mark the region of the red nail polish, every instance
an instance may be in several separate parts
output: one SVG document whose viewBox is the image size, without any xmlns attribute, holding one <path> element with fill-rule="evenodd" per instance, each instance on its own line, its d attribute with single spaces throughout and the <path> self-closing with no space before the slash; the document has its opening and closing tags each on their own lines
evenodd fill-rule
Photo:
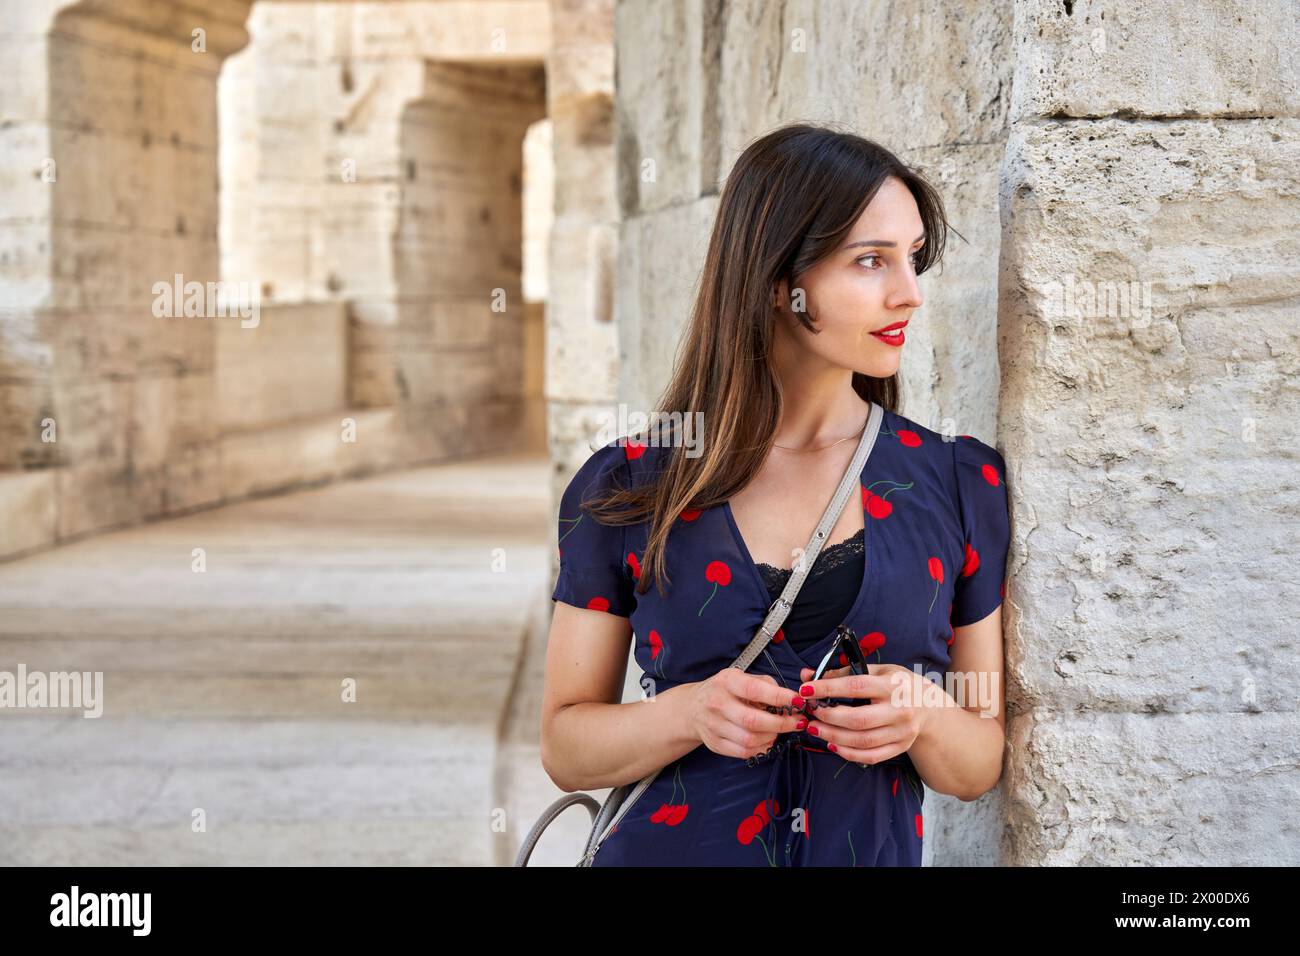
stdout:
<svg viewBox="0 0 1300 956">
<path fill-rule="evenodd" d="M 797 707 L 802 707 L 804 703 L 804 699 L 801 697 L 793 697 L 792 700 L 792 706 Z"/>
<path fill-rule="evenodd" d="M 796 726 L 796 730 L 803 730 L 807 726 L 808 722 L 806 719 L 800 719 Z"/>
<path fill-rule="evenodd" d="M 811 697 L 814 693 L 814 687 L 810 684 L 803 684 L 800 689 L 800 694 L 805 697 Z"/>
<path fill-rule="evenodd" d="M 838 752 L 838 748 L 834 743 L 829 742 L 827 743 L 828 749 L 832 752 Z"/>
<path fill-rule="evenodd" d="M 815 736 L 819 736 L 819 732 L 817 726 L 809 726 L 808 731 L 811 734 Z"/>
</svg>

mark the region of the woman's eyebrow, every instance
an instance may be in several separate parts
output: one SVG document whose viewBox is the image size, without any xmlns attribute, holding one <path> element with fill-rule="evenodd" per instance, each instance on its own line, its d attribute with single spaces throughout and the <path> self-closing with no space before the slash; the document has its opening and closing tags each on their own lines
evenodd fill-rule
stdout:
<svg viewBox="0 0 1300 956">
<path fill-rule="evenodd" d="M 860 240 L 848 243 L 842 248 L 847 249 L 857 247 L 881 247 L 894 248 L 898 245 L 894 241 L 888 240 L 879 240 L 870 239 L 866 240 Z M 925 239 L 925 234 L 923 233 L 915 239 L 912 244 L 919 242 Z"/>
</svg>

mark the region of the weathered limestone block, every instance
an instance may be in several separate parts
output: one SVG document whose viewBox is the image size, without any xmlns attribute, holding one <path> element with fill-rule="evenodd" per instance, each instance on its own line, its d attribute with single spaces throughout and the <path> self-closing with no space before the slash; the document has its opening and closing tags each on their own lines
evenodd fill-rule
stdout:
<svg viewBox="0 0 1300 956">
<path fill-rule="evenodd" d="M 19 379 L 0 383 L 0 470 L 58 464 L 60 452 L 57 443 L 41 439 L 48 427 L 47 422 L 55 421 L 54 434 L 57 438 L 53 382 L 47 379 Z"/>
<path fill-rule="evenodd" d="M 58 539 L 64 539 L 139 522 L 143 514 L 133 472 L 111 461 L 105 462 L 90 460 L 61 466 L 56 471 L 58 506 Z"/>
<path fill-rule="evenodd" d="M 951 227 L 941 265 L 920 278 L 924 302 L 910 325 L 902 370 L 902 414 L 945 434 L 969 434 L 996 445 L 999 384 L 996 275 L 1001 239 L 998 193 L 1003 140 L 985 144 L 947 145 L 901 152 L 900 158 L 919 169 L 940 190 Z"/>
<path fill-rule="evenodd" d="M 221 438 L 219 470 L 221 489 L 227 500 L 366 473 L 395 465 L 398 461 L 393 411 L 344 409 L 333 414 L 313 417 L 277 427 L 252 429 L 227 434 Z"/>
<path fill-rule="evenodd" d="M 618 157 L 616 190 L 623 215 L 628 218 L 694 200 L 701 195 L 716 191 L 712 179 L 717 163 L 705 147 L 708 123 L 716 123 L 716 115 L 705 113 L 718 80 L 716 59 L 707 55 L 706 44 L 718 38 L 705 24 L 700 0 L 670 0 L 657 4 L 620 3 L 615 6 L 615 35 L 620 38 L 616 63 Z M 563 189 L 564 176 L 557 179 L 557 189 Z M 556 136 L 561 137 L 561 127 L 557 116 Z"/>
<path fill-rule="evenodd" d="M 1036 735 L 1086 735 L 1089 749 L 1068 752 L 1047 746 L 1026 755 L 1008 782 L 1014 811 L 1027 821 L 1010 849 L 1015 863 L 1067 863 L 1082 858 L 1076 844 L 1034 834 L 1031 820 L 1047 825 L 1033 782 L 1051 773 L 1073 794 L 1101 791 L 1091 802 L 1105 820 L 1145 815 L 1147 791 L 1118 784 L 1116 766 L 1150 784 L 1168 761 L 1205 764 L 1205 770 L 1153 787 L 1194 819 L 1133 858 L 1176 862 L 1240 863 L 1203 824 L 1227 797 L 1264 815 L 1236 814 L 1248 846 L 1277 839 L 1278 793 L 1294 792 L 1300 773 L 1293 751 L 1280 753 L 1268 773 L 1243 773 L 1246 763 L 1213 757 L 1218 741 L 1292 741 L 1272 726 L 1294 721 L 1294 689 L 1300 668 L 1277 635 L 1290 633 L 1300 590 L 1294 575 L 1294 515 L 1300 507 L 1294 464 L 1300 396 L 1300 329 L 1294 306 L 1300 298 L 1300 122 L 1280 119 L 1244 121 L 1096 122 L 1019 126 L 1008 140 L 1001 343 L 1001 446 L 1008 461 L 1014 532 L 1008 636 L 1019 702 L 1032 716 Z M 1272 854 L 1295 862 L 1296 842 L 1291 839 Z M 1082 730 L 1065 713 L 1098 717 Z M 1124 737 L 1101 714 L 1123 718 Z M 1170 734 L 1181 714 L 1187 734 Z"/>
<path fill-rule="evenodd" d="M 580 220 L 571 223 L 560 217 L 554 224 L 551 241 L 551 259 L 553 263 L 547 321 L 546 393 L 550 401 L 584 402 L 600 395 L 612 401 L 617 392 L 619 375 L 619 352 L 618 331 L 610 316 L 597 316 L 594 307 L 601 299 L 600 283 L 611 281 L 613 273 L 598 252 L 608 246 L 592 242 L 593 226 Z"/>
<path fill-rule="evenodd" d="M 1011 67 L 1006 47 L 1011 11 L 1009 5 L 927 1 L 903 9 L 890 5 L 834 0 L 780 5 L 727 4 L 710 46 L 719 48 L 717 74 L 705 80 L 715 86 L 718 169 L 709 171 L 720 181 L 748 141 L 761 132 L 790 121 L 836 121 L 895 150 L 940 144 L 986 142 L 1004 135 L 1006 102 L 1003 95 Z M 922 63 L 926 82 L 916 81 Z"/>
<path fill-rule="evenodd" d="M 0 471 L 0 558 L 7 558 L 19 553 L 49 545 L 54 541 L 57 531 L 57 500 L 56 473 L 53 468 L 29 471 Z"/>
<path fill-rule="evenodd" d="M 1039 117 L 1101 117 L 1106 116 L 1203 117 L 1296 116 L 1300 111 L 1299 12 L 1293 0 L 1242 3 L 1225 0 L 1189 4 L 1180 0 L 1163 0 L 1118 6 L 1087 0 L 1064 4 L 1056 0 L 1024 0 L 1015 4 L 1015 55 L 1018 65 L 1012 108 L 1014 121 Z"/>
<path fill-rule="evenodd" d="M 256 327 L 245 327 L 241 319 L 223 320 L 217 324 L 217 398 L 219 421 L 225 430 L 273 425 L 346 407 L 348 341 L 346 308 L 342 301 L 291 305 L 262 305 Z"/>
<path fill-rule="evenodd" d="M 1300 757 L 1293 710 L 1274 713 L 1196 713 L 1152 715 L 1108 712 L 1081 714 L 1055 710 L 1035 713 L 1008 725 L 1008 775 L 1014 783 L 1003 864 L 1022 865 L 1041 862 L 1069 866 L 1147 866 L 1152 865 L 1295 866 L 1300 856 L 1295 830 L 1296 807 L 1300 804 Z"/>
<path fill-rule="evenodd" d="M 648 411 L 670 379 L 677 346 L 689 323 L 698 278 L 702 268 L 714 219 L 717 213 L 718 197 L 714 194 L 692 203 L 626 219 L 620 224 L 617 279 L 614 285 L 622 371 L 617 397 L 639 411 Z"/>
</svg>

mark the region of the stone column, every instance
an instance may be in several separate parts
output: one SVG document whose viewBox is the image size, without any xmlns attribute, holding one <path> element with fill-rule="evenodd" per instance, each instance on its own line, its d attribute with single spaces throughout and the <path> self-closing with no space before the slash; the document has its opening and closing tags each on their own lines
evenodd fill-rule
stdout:
<svg viewBox="0 0 1300 956">
<path fill-rule="evenodd" d="M 67 537 L 212 502 L 220 495 L 213 423 L 212 317 L 154 316 L 155 282 L 171 283 L 176 274 L 204 284 L 217 278 L 216 77 L 224 57 L 247 41 L 243 25 L 251 0 L 212 0 L 182 7 L 150 0 L 68 2 L 6 3 L 3 38 L 7 80 L 0 93 L 8 161 L 4 194 L 15 210 L 4 217 L 3 314 L 0 318 L 0 477 L 0 510 L 24 524 L 0 539 L 0 553 L 11 553 Z"/>
<path fill-rule="evenodd" d="M 1295 3 L 1157 2 L 1126 6 L 1022 0 L 1016 4 L 1012 126 L 1003 173 L 1003 261 L 1000 280 L 1001 434 L 1013 504 L 1013 557 L 1006 609 L 1010 672 L 1009 761 L 1004 782 L 1010 824 L 1001 862 L 1018 865 L 1295 865 L 1300 859 L 1294 828 L 1300 784 L 1294 641 L 1300 584 L 1294 569 L 1300 496 L 1295 478 L 1300 371 L 1300 143 L 1297 24 Z"/>
<path fill-rule="evenodd" d="M 618 395 L 620 370 L 619 331 L 614 322 L 613 290 L 618 212 L 614 191 L 613 40 L 613 0 L 551 0 L 552 43 L 547 62 L 547 110 L 551 119 L 554 154 L 555 215 L 551 231 L 549 296 L 546 312 L 545 396 L 547 400 L 555 502 L 575 470 L 592 453 L 588 443 L 598 427 L 597 415 L 610 411 Z"/>
</svg>

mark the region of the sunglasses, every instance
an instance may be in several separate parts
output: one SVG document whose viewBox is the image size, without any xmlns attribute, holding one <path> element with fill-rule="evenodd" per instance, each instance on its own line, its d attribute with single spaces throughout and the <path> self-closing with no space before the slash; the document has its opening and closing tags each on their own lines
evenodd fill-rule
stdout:
<svg viewBox="0 0 1300 956">
<path fill-rule="evenodd" d="M 852 628 L 842 624 L 837 628 L 835 641 L 815 670 L 812 680 L 820 680 L 832 661 L 836 661 L 838 667 L 838 659 L 841 654 L 846 658 L 851 674 L 864 675 L 869 673 L 866 660 L 855 633 Z M 871 702 L 867 698 L 829 698 L 817 701 L 818 706 L 830 706 L 837 705 L 860 706 Z"/>
</svg>

